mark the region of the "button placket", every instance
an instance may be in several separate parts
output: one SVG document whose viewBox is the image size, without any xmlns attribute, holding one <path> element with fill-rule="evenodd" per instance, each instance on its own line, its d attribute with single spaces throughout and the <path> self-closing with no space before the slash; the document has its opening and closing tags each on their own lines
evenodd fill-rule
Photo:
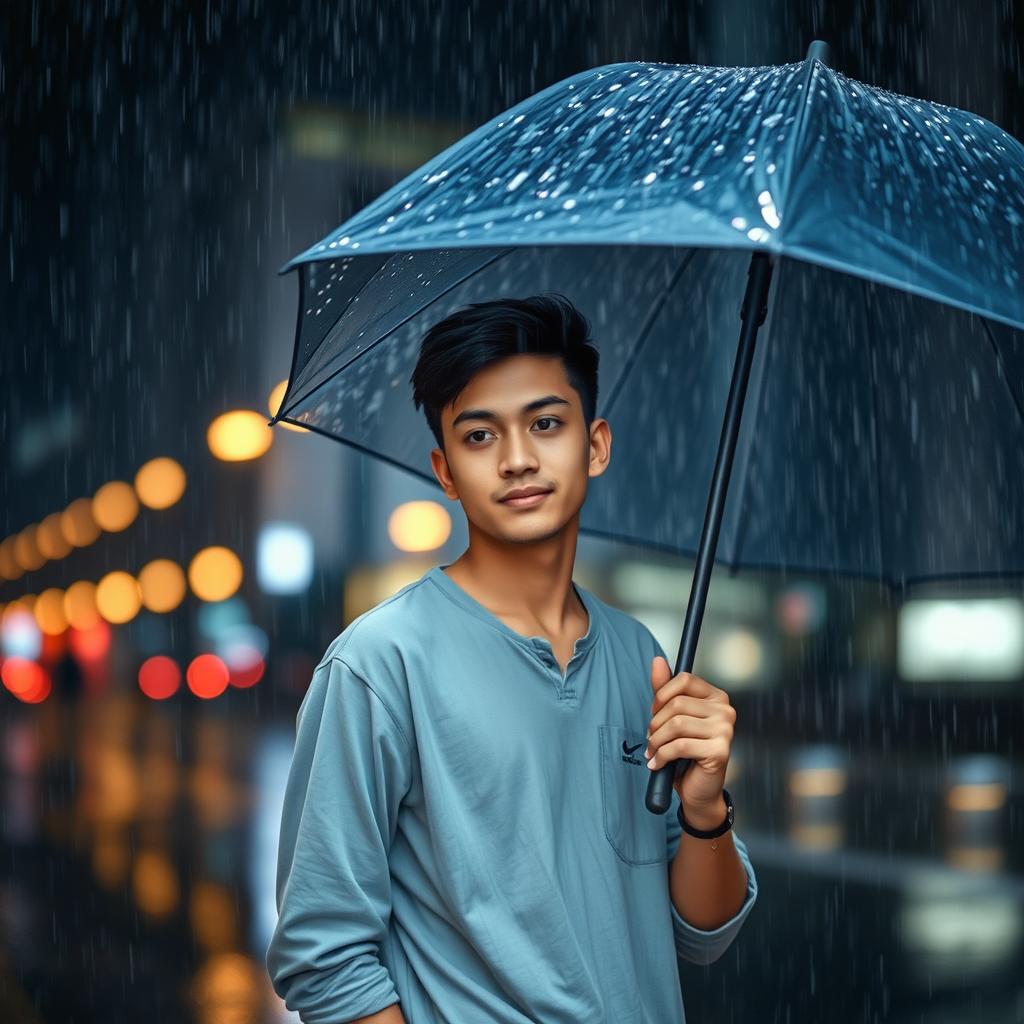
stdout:
<svg viewBox="0 0 1024 1024">
<path fill-rule="evenodd" d="M 535 638 L 534 647 L 542 661 L 554 677 L 556 681 L 556 692 L 560 700 L 573 696 L 573 691 L 567 688 L 567 684 L 570 666 L 577 656 L 575 652 L 566 667 L 564 676 L 561 672 L 550 645 L 541 638 Z"/>
</svg>

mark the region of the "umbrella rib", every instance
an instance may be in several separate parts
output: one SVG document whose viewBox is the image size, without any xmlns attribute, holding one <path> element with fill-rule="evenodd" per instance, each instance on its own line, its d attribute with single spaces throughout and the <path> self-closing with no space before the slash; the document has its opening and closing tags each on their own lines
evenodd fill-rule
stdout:
<svg viewBox="0 0 1024 1024">
<path fill-rule="evenodd" d="M 865 312 L 865 323 L 871 359 L 872 434 L 874 455 L 876 490 L 875 500 L 877 524 L 879 571 L 879 577 L 884 578 L 886 562 L 885 557 L 884 527 L 881 503 L 882 488 L 881 455 L 879 440 L 878 396 L 876 354 L 877 356 L 877 344 L 872 335 L 871 308 L 868 299 L 868 280 L 860 277 L 860 290 Z"/>
<path fill-rule="evenodd" d="M 788 212 L 788 202 L 790 190 L 796 167 L 796 159 L 800 151 L 803 133 L 810 114 L 809 109 L 815 92 L 811 87 L 814 79 L 815 65 L 813 60 L 809 61 L 805 59 L 801 69 L 803 76 L 800 104 L 795 123 L 790 136 L 789 145 L 783 170 L 784 179 L 775 198 L 775 205 L 784 223 Z"/>
<path fill-rule="evenodd" d="M 309 261 L 298 270 L 299 291 L 298 316 L 296 328 L 297 342 L 294 346 L 286 391 L 282 398 L 278 411 L 283 410 L 290 396 L 289 389 L 294 379 L 298 360 L 304 315 L 305 298 L 308 288 L 308 278 L 309 266 L 314 262 L 327 262 L 323 261 Z M 328 340 L 335 329 L 358 296 L 362 293 L 369 281 L 374 279 L 382 266 L 388 262 L 388 258 L 383 258 L 376 271 L 355 292 L 330 328 L 326 332 L 304 365 L 303 369 Z M 270 424 L 277 422 L 277 414 Z M 369 259 L 370 255 L 363 258 Z"/>
<path fill-rule="evenodd" d="M 684 257 L 669 283 L 655 299 L 646 317 L 637 342 L 633 347 L 619 376 L 610 392 L 610 396 L 602 412 L 602 417 L 607 418 L 637 358 L 638 353 L 645 343 L 668 297 L 674 289 L 683 273 L 695 254 L 697 248 L 690 248 L 685 251 Z"/>
<path fill-rule="evenodd" d="M 1024 413 L 1018 397 L 1011 386 L 1006 370 L 1001 351 L 997 343 L 986 318 L 979 317 L 993 350 L 1001 379 L 1003 380 L 1022 426 L 1024 426 Z"/>
<path fill-rule="evenodd" d="M 436 302 L 455 288 L 464 283 L 508 254 L 516 247 L 510 247 L 501 251 L 466 275 L 456 280 L 425 304 L 417 308 L 383 335 L 372 342 L 301 397 L 303 401 L 315 394 L 335 377 L 373 349 L 381 342 L 407 323 L 430 305 Z M 364 283 L 360 292 L 377 276 L 375 275 Z M 346 307 L 346 312 L 351 306 L 351 301 Z M 321 345 L 327 342 L 326 336 Z M 309 424 L 302 424 L 308 428 Z M 386 266 L 388 261 L 381 265 Z"/>
</svg>

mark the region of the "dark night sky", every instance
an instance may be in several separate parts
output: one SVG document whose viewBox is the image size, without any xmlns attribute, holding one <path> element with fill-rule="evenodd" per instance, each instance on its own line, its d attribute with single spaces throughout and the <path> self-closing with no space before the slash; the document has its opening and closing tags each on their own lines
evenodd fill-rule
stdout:
<svg viewBox="0 0 1024 1024">
<path fill-rule="evenodd" d="M 272 4 L 251 0 L 235 4 L 21 3 L 4 5 L 2 29 L 0 192 L 3 403 L 0 418 L 4 449 L 3 532 L 9 534 L 113 478 L 129 478 L 141 462 L 155 454 L 205 455 L 204 427 L 227 404 L 263 405 L 265 396 L 256 384 L 251 339 L 266 311 L 266 278 L 282 263 L 414 168 L 350 166 L 323 202 L 322 222 L 291 237 L 292 252 L 268 252 L 264 239 L 289 218 L 280 178 L 288 169 L 283 121 L 294 104 L 325 104 L 364 119 L 368 133 L 438 120 L 466 132 L 535 91 L 586 67 L 623 60 L 753 65 L 801 60 L 814 37 L 832 45 L 834 67 L 862 81 L 972 109 L 1019 137 L 1024 133 L 1024 1 L 977 2 L 663 2 L 469 4 L 394 2 Z"/>
</svg>

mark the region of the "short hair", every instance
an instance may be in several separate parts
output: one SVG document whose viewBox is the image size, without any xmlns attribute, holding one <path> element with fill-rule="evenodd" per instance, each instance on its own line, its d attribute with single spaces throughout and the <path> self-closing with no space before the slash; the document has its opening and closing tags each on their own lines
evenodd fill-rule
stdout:
<svg viewBox="0 0 1024 1024">
<path fill-rule="evenodd" d="M 441 411 L 458 396 L 476 374 L 489 365 L 515 354 L 557 355 L 562 359 L 569 382 L 579 395 L 587 432 L 595 416 L 598 391 L 599 353 L 590 336 L 590 323 L 568 298 L 558 293 L 546 293 L 522 299 L 506 298 L 470 304 L 433 325 L 423 337 L 417 363 L 410 378 L 415 408 L 423 407 L 425 416 L 439 447 L 444 450 Z"/>
</svg>

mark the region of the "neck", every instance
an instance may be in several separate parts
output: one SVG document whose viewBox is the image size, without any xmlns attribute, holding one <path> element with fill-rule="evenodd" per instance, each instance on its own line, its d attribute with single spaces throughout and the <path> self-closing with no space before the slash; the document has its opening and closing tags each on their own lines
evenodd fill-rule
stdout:
<svg viewBox="0 0 1024 1024">
<path fill-rule="evenodd" d="M 448 575 L 497 616 L 522 623 L 525 630 L 554 635 L 564 632 L 574 620 L 587 614 L 572 587 L 577 529 L 568 530 L 539 542 L 519 545 L 495 544 L 493 540 L 475 532 L 470 528 L 470 546 L 446 571 Z"/>
</svg>

